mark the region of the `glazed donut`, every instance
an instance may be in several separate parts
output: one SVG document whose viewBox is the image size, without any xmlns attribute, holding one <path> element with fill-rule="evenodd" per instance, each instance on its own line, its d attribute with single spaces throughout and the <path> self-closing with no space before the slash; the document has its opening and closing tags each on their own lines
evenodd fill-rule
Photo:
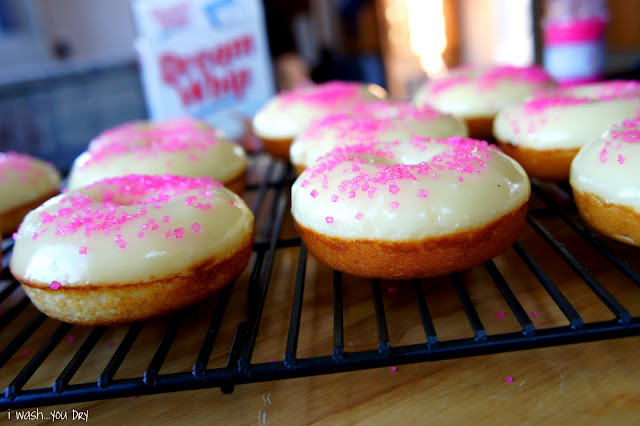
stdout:
<svg viewBox="0 0 640 426">
<path fill-rule="evenodd" d="M 390 142 L 409 139 L 416 136 L 433 137 L 467 136 L 467 131 L 465 123 L 451 115 L 442 113 L 426 105 L 419 107 L 406 102 L 396 101 L 371 101 L 356 105 L 349 113 L 332 114 L 314 122 L 294 140 L 290 150 L 290 160 L 299 172 L 312 165 L 315 160 L 335 147 L 374 141 L 379 142 Z"/>
<path fill-rule="evenodd" d="M 60 176 L 56 169 L 50 164 L 27 155 L 13 152 L 0 153 L 0 233 L 8 237 L 17 229 L 25 215 L 48 199 L 59 193 Z"/>
<path fill-rule="evenodd" d="M 248 161 L 244 149 L 238 145 L 225 139 L 220 132 L 201 121 L 187 118 L 182 118 L 156 123 L 142 121 L 129 123 L 106 131 L 90 142 L 88 149 L 76 159 L 70 173 L 68 185 L 71 190 L 79 188 L 108 177 L 122 176 L 133 173 L 150 174 L 170 174 L 193 177 L 210 177 L 238 193 L 243 192 Z"/>
<path fill-rule="evenodd" d="M 582 148 L 571 164 L 570 181 L 578 211 L 587 222 L 604 234 L 619 241 L 636 246 L 640 246 L 640 110 L 633 119 L 624 120 L 621 124 L 615 125 L 601 137 Z"/>
<path fill-rule="evenodd" d="M 247 264 L 252 251 L 253 215 L 241 198 L 210 178 L 193 178 L 168 175 L 161 176 L 130 175 L 122 177 L 107 178 L 75 191 L 70 191 L 51 199 L 28 215 L 17 234 L 10 267 L 12 273 L 36 307 L 49 316 L 66 322 L 89 325 L 126 323 L 165 314 L 194 304 L 228 284 L 240 274 Z"/>
<path fill-rule="evenodd" d="M 322 157 L 298 177 L 292 188 L 292 214 L 304 243 L 317 259 L 335 269 L 363 277 L 386 279 L 409 279 L 442 275 L 474 266 L 492 258 L 506 249 L 516 240 L 524 225 L 530 191 L 528 176 L 517 163 L 486 142 L 457 137 L 445 139 L 414 138 L 410 140 L 385 144 L 369 143 L 336 148 Z"/>
<path fill-rule="evenodd" d="M 502 108 L 522 101 L 535 91 L 556 86 L 551 77 L 541 67 L 529 67 L 498 66 L 489 68 L 459 67 L 439 77 L 429 80 L 416 91 L 413 101 L 418 104 L 429 104 L 437 109 L 447 113 L 453 114 L 465 120 L 471 137 L 484 140 L 491 140 L 493 120 L 496 115 Z"/>
<path fill-rule="evenodd" d="M 633 81 L 612 81 L 608 82 L 588 84 L 550 91 L 519 104 L 506 108 L 499 113 L 495 121 L 494 132 L 499 144 L 505 153 L 518 161 L 532 177 L 558 181 L 567 181 L 569 177 L 571 162 L 581 147 L 595 139 L 612 126 L 626 117 L 634 116 L 640 109 L 640 83 Z"/>
<path fill-rule="evenodd" d="M 290 146 L 293 140 L 308 127 L 311 122 L 332 113 L 348 112 L 359 102 L 378 99 L 386 97 L 386 91 L 377 85 L 351 82 L 332 81 L 325 83 L 303 87 L 292 91 L 278 94 L 263 106 L 253 118 L 253 130 L 257 137 L 263 141 L 266 151 L 279 158 L 288 159 Z"/>
</svg>

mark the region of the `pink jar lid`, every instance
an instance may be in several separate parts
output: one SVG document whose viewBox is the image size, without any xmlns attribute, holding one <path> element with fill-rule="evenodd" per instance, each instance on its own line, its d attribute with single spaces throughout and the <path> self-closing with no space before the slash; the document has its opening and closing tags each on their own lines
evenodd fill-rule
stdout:
<svg viewBox="0 0 640 426">
<path fill-rule="evenodd" d="M 601 40 L 604 36 L 606 25 L 606 21 L 600 17 L 588 18 L 590 19 L 548 22 L 543 25 L 544 39 L 546 44 L 559 44 L 575 42 L 583 42 Z"/>
</svg>

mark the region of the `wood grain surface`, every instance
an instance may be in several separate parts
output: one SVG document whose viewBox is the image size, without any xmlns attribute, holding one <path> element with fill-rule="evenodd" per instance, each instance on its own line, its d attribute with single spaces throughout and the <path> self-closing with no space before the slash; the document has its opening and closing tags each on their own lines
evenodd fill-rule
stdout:
<svg viewBox="0 0 640 426">
<path fill-rule="evenodd" d="M 69 404 L 36 408 L 48 418 L 54 410 L 66 414 L 70 425 L 74 411 L 87 412 L 89 424 L 521 424 L 637 424 L 640 420 L 640 339 L 633 337 L 608 340 L 319 376 L 240 385 L 229 396 L 216 389 L 210 389 Z M 258 363 L 284 359 L 298 257 L 298 247 L 278 250 L 252 362 Z M 297 356 L 302 357 L 330 355 L 333 348 L 333 294 L 332 271 L 309 256 Z M 614 319 L 613 314 L 528 224 L 519 240 L 545 269 L 586 322 Z M 558 219 L 552 216 L 541 220 L 590 271 L 636 316 L 640 315 L 640 289 Z M 512 248 L 494 260 L 538 330 L 569 323 Z M 376 349 L 378 342 L 370 280 L 344 275 L 344 331 L 346 351 Z M 520 326 L 484 267 L 477 267 L 460 274 L 488 334 L 520 331 Z M 425 337 L 411 287 L 404 282 L 383 281 L 381 285 L 391 345 L 404 345 L 424 342 Z M 424 280 L 422 284 L 440 341 L 474 336 L 449 277 Z M 217 298 L 213 298 L 189 311 L 160 374 L 191 371 Z M 236 325 L 247 318 L 246 292 L 251 264 L 235 285 L 208 368 L 224 367 Z M 75 325 L 24 388 L 29 389 L 50 386 L 92 329 Z M 115 378 L 140 377 L 163 336 L 169 319 L 148 321 Z M 107 363 L 128 327 L 109 327 L 71 382 L 93 382 Z M 0 371 L 0 388 L 6 387 L 60 323 L 49 318 Z M 0 336 L 0 347 L 4 347 L 38 312 L 30 305 Z M 640 270 L 639 250 L 602 237 L 606 244 Z M 17 413 L 35 409 L 0 413 L 0 424 L 26 423 L 16 420 Z M 289 216 L 280 235 L 285 238 L 297 235 Z M 6 310 L 22 296 L 18 289 L 1 306 Z M 28 424 L 51 424 L 50 418 Z"/>
</svg>

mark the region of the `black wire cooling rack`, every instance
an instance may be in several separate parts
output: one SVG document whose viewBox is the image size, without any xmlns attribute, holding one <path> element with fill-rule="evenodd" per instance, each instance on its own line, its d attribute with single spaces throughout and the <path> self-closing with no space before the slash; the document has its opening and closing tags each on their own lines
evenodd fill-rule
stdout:
<svg viewBox="0 0 640 426">
<path fill-rule="evenodd" d="M 477 355 L 627 336 L 640 334 L 640 317 L 633 315 L 608 288 L 609 282 L 601 282 L 577 256 L 561 242 L 556 229 L 569 230 L 630 282 L 633 290 L 640 288 L 640 277 L 629 260 L 638 254 L 637 248 L 625 247 L 621 256 L 618 244 L 592 232 L 575 213 L 569 187 L 534 182 L 534 195 L 527 223 L 544 242 L 546 254 L 553 252 L 586 284 L 584 291 L 596 296 L 607 312 L 609 320 L 586 321 L 541 263 L 522 239 L 513 246 L 513 250 L 559 310 L 567 323 L 545 328 L 535 326 L 513 289 L 514 281 L 505 277 L 494 259 L 482 265 L 489 277 L 486 285 L 495 285 L 519 325 L 517 331 L 492 333 L 483 325 L 464 273 L 452 274 L 449 278 L 472 333 L 470 337 L 447 339 L 438 334 L 429 307 L 430 295 L 420 280 L 409 282 L 424 336 L 413 344 L 391 345 L 381 282 L 370 279 L 378 348 L 363 350 L 345 349 L 343 280 L 349 278 L 333 270 L 333 349 L 325 355 L 304 357 L 297 354 L 308 260 L 306 248 L 298 238 L 283 238 L 280 233 L 288 213 L 290 189 L 294 176 L 290 166 L 261 154 L 252 158 L 253 170 L 261 170 L 250 181 L 246 194 L 253 211 L 263 224 L 257 228 L 253 259 L 249 265 L 245 319 L 236 323 L 232 342 L 217 342 L 230 299 L 235 291 L 245 291 L 237 285 L 228 286 L 217 296 L 217 303 L 206 309 L 210 323 L 199 339 L 200 350 L 191 354 L 192 366 L 190 370 L 160 374 L 161 369 L 178 335 L 185 332 L 181 326 L 190 313 L 186 311 L 176 313 L 171 316 L 146 369 L 131 377 L 117 378 L 117 372 L 128 359 L 136 357 L 135 343 L 148 323 L 135 323 L 130 325 L 106 365 L 92 365 L 93 381 L 74 384 L 73 378 L 91 354 L 102 349 L 97 344 L 109 329 L 95 326 L 86 335 L 66 364 L 48 366 L 49 373 L 57 376 L 50 387 L 25 387 L 71 330 L 73 325 L 53 321 L 40 313 L 16 325 L 17 319 L 31 304 L 7 269 L 12 247 L 10 239 L 3 242 L 0 302 L 12 304 L 0 315 L 0 337 L 11 332 L 8 342 L 0 352 L 0 377 L 5 377 L 7 384 L 0 405 L 2 410 L 195 389 L 217 387 L 229 394 L 237 384 L 275 380 Z M 256 343 L 278 252 L 297 247 L 298 251 L 297 267 L 288 282 L 294 287 L 285 350 L 280 359 L 254 363 Z M 44 342 L 33 355 L 23 353 L 28 360 L 15 376 L 4 373 L 10 360 L 18 357 L 20 349 L 36 335 L 46 333 Z M 208 366 L 215 346 L 229 347 L 225 366 Z M 43 330 L 44 321 L 56 323 L 50 330 Z M 561 227 L 545 224 L 549 218 L 561 223 Z"/>
</svg>

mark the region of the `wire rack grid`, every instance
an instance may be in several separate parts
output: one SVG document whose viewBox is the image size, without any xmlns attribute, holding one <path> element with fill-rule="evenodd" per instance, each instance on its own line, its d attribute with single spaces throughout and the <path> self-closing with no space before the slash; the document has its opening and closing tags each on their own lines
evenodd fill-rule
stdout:
<svg viewBox="0 0 640 426">
<path fill-rule="evenodd" d="M 283 231 L 289 222 L 290 186 L 295 176 L 290 166 L 265 155 L 252 157 L 251 175 L 245 196 L 258 220 L 252 259 L 242 279 L 246 285 L 232 284 L 218 294 L 214 303 L 200 309 L 197 321 L 209 324 L 200 332 L 185 330 L 184 324 L 193 320 L 193 309 L 178 312 L 163 321 L 150 359 L 142 371 L 119 377 L 122 365 L 136 356 L 136 342 L 152 321 L 135 323 L 123 329 L 119 343 L 108 342 L 114 347 L 106 364 L 86 361 L 94 354 L 104 350 L 100 344 L 111 331 L 111 327 L 86 328 L 84 335 L 64 362 L 47 360 L 65 339 L 70 342 L 72 325 L 55 321 L 36 311 L 8 270 L 12 244 L 10 240 L 3 241 L 2 274 L 0 278 L 0 340 L 4 346 L 0 353 L 0 379 L 7 382 L 0 404 L 2 410 L 195 389 L 217 387 L 229 394 L 238 384 L 275 380 L 469 356 L 636 335 L 640 334 L 640 317 L 631 313 L 640 303 L 640 275 L 636 270 L 637 249 L 613 242 L 592 232 L 577 215 L 567 186 L 534 182 L 533 199 L 527 221 L 528 231 L 542 242 L 534 247 L 528 238 L 522 238 L 512 246 L 512 260 L 518 258 L 517 274 L 503 272 L 505 260 L 499 257 L 476 268 L 474 274 L 456 273 L 442 279 L 455 295 L 468 327 L 469 335 L 455 338 L 436 324 L 438 317 L 432 314 L 436 292 L 426 279 L 395 284 L 367 279 L 376 338 L 376 347 L 360 349 L 345 348 L 345 313 L 350 303 L 345 293 L 354 278 L 337 271 L 329 271 L 332 283 L 322 283 L 333 290 L 331 348 L 324 354 L 308 356 L 298 354 L 306 287 L 317 284 L 315 275 L 310 278 L 307 269 L 314 262 L 300 239 Z M 283 280 L 294 290 L 286 311 L 290 313 L 289 327 L 279 339 L 286 342 L 279 357 L 266 360 L 256 349 L 265 309 L 270 309 L 268 299 L 278 264 L 279 252 L 296 250 L 295 268 Z M 390 339 L 390 308 L 385 306 L 385 290 L 395 289 L 396 284 L 411 288 L 413 308 L 418 314 L 422 337 L 408 344 L 398 344 Z M 514 331 L 496 332 L 485 326 L 470 280 L 482 273 L 481 286 L 495 286 L 518 325 Z M 596 298 L 604 311 L 602 318 L 586 319 L 567 295 L 562 282 L 554 279 L 546 266 L 546 253 L 553 253 L 583 285 L 582 291 Z M 517 287 L 520 273 L 532 275 L 539 292 L 543 291 L 562 320 L 546 327 L 534 324 Z M 601 280 L 574 249 L 563 242 L 567 233 L 614 269 L 624 283 Z M 190 359 L 190 368 L 164 373 L 174 342 L 184 334 L 195 340 L 199 349 L 184 355 Z M 42 374 L 43 364 L 53 379 L 50 386 L 26 386 L 35 375 Z M 230 313 L 229 302 L 239 291 L 246 307 L 240 315 Z M 227 343 L 221 339 L 223 322 L 232 316 L 233 336 Z M 626 293 L 633 292 L 631 311 L 616 295 L 622 284 Z M 222 365 L 210 366 L 214 350 L 222 353 L 226 361 Z M 44 341 L 32 355 L 23 349 L 37 339 Z M 77 372 L 94 379 L 77 381 Z M 26 363 L 18 363 L 21 354 Z"/>
</svg>

